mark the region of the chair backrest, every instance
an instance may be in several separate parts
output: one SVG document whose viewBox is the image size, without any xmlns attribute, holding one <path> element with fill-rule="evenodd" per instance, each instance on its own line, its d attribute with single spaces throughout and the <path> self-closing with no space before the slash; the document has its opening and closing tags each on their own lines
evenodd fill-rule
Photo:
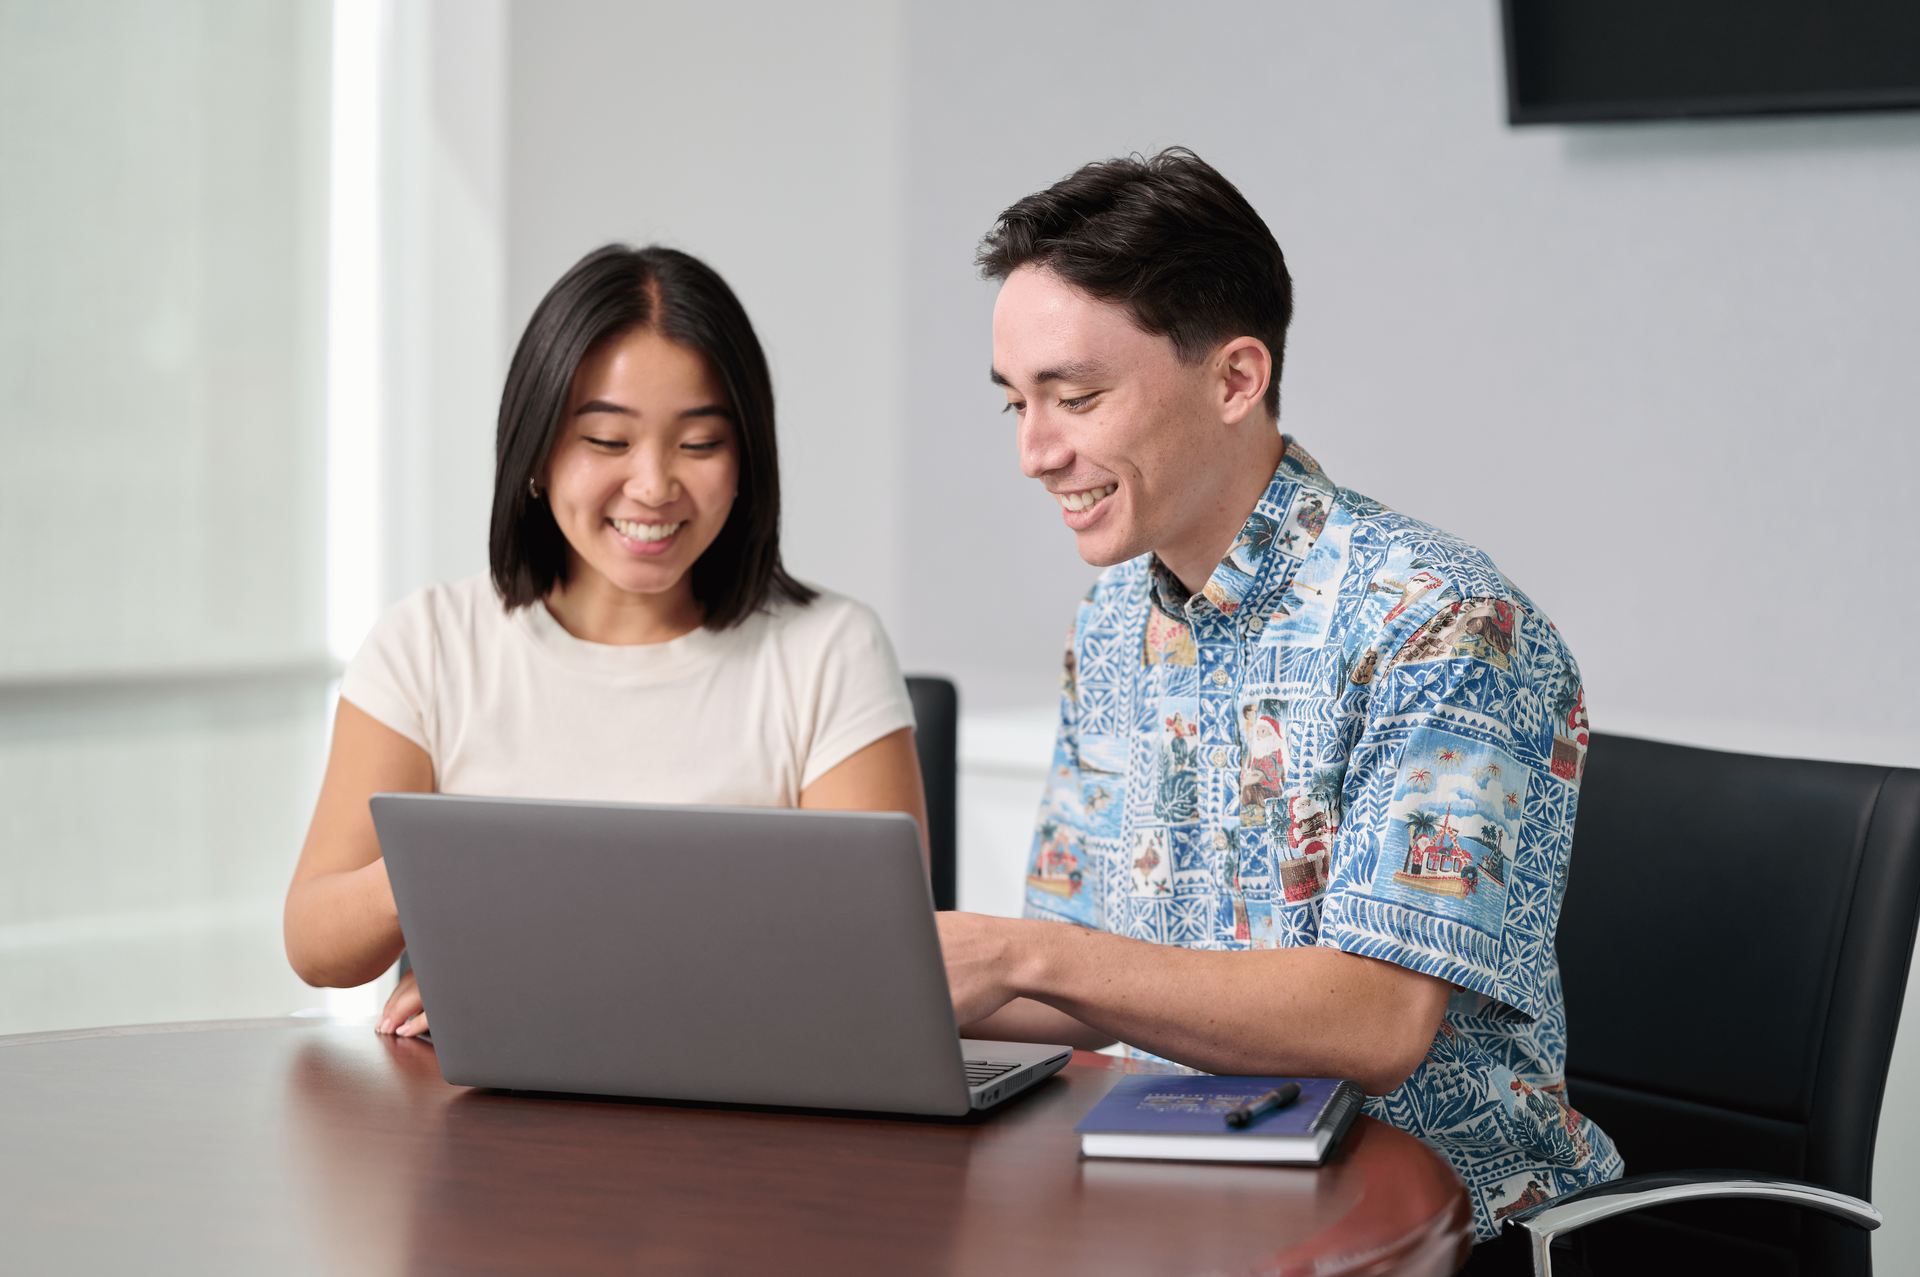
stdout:
<svg viewBox="0 0 1920 1277">
<path fill-rule="evenodd" d="M 1567 892 L 1557 939 L 1568 1018 L 1569 1101 L 1615 1139 L 1630 1174 L 1673 1169 L 1730 1168 L 1793 1176 L 1869 1199 L 1875 1134 L 1920 911 L 1920 770 L 1737 755 L 1595 733 L 1587 756 Z M 1647 1248 L 1639 1274 L 1732 1266 L 1747 1272 L 1867 1273 L 1868 1235 L 1793 1212 L 1738 1203 L 1712 1203 L 1624 1220 L 1595 1247 Z"/>
<path fill-rule="evenodd" d="M 949 911 L 957 907 L 957 748 L 958 694 L 953 681 L 937 676 L 913 675 L 905 678 L 917 722 L 915 739 L 926 796 L 932 889 L 936 908 Z"/>
</svg>

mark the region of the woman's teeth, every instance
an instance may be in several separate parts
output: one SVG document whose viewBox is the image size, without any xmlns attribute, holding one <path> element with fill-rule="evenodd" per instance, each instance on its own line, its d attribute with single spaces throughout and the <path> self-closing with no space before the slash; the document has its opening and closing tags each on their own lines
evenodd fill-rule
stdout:
<svg viewBox="0 0 1920 1277">
<path fill-rule="evenodd" d="M 1063 507 L 1071 512 L 1079 512 L 1089 508 L 1116 490 L 1117 485 L 1108 485 L 1101 488 L 1072 493 L 1055 493 L 1056 497 Z"/>
<path fill-rule="evenodd" d="M 656 542 L 672 536 L 683 526 L 684 521 L 661 524 L 650 524 L 617 519 L 611 519 L 610 523 L 622 535 L 632 540 L 642 542 Z"/>
</svg>

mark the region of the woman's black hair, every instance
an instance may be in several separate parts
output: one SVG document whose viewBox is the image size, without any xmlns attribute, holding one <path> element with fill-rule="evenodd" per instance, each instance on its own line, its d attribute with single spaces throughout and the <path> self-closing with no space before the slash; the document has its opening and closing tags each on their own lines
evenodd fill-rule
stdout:
<svg viewBox="0 0 1920 1277">
<path fill-rule="evenodd" d="M 691 568 L 693 594 L 704 610 L 704 627 L 717 631 L 734 626 L 765 605 L 771 595 L 805 605 L 818 594 L 786 573 L 779 551 L 780 494 L 771 379 L 762 348 L 738 299 L 715 271 L 686 253 L 656 246 L 637 249 L 615 243 L 589 253 L 557 282 L 538 305 L 512 357 L 498 417 L 495 485 L 489 544 L 492 581 L 509 612 L 542 599 L 568 576 L 568 546 L 545 498 L 532 495 L 531 485 L 557 443 L 576 370 L 588 355 L 606 342 L 636 331 L 652 331 L 704 356 L 725 391 L 740 454 L 737 496 L 722 531 Z"/>
</svg>

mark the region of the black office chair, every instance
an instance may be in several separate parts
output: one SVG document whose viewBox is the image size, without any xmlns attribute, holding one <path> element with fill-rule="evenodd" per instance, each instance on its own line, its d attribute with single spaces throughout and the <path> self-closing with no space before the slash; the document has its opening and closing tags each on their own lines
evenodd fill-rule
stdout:
<svg viewBox="0 0 1920 1277">
<path fill-rule="evenodd" d="M 1720 1272 L 1849 1277 L 1871 1273 L 1868 1230 L 1880 1222 L 1869 1199 L 1875 1136 L 1920 913 L 1920 770 L 1735 755 L 1595 733 L 1587 759 L 1558 944 L 1569 1024 L 1568 1099 L 1616 1140 L 1629 1178 L 1516 1211 L 1507 1224 L 1525 1228 L 1541 1275 L 1546 1240 L 1584 1226 L 1589 1263 L 1595 1275 Z"/>
<path fill-rule="evenodd" d="M 954 682 L 938 676 L 915 675 L 905 678 L 917 722 L 915 738 L 927 804 L 932 889 L 936 910 L 956 909 L 957 843 L 957 756 L 958 698 Z"/>
</svg>

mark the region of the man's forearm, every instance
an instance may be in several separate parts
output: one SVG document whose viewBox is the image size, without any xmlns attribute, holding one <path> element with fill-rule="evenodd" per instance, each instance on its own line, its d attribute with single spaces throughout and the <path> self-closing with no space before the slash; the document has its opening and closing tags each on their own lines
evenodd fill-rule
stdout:
<svg viewBox="0 0 1920 1277">
<path fill-rule="evenodd" d="M 1095 1051 L 1117 1041 L 1113 1035 L 1094 1029 L 1055 1007 L 1026 998 L 1015 998 L 986 1018 L 960 1027 L 961 1036 L 966 1038 L 1035 1043 L 1056 1043 Z"/>
<path fill-rule="evenodd" d="M 1061 924 L 1017 922 L 1007 929 L 1007 984 L 1011 991 L 1054 1008 L 1097 1032 L 1209 1072 L 1352 1077 L 1374 1095 L 1393 1090 L 1419 1065 L 1443 1015 L 1450 985 L 1389 963 L 1319 947 L 1228 952 L 1191 950 L 1139 941 Z"/>
</svg>

